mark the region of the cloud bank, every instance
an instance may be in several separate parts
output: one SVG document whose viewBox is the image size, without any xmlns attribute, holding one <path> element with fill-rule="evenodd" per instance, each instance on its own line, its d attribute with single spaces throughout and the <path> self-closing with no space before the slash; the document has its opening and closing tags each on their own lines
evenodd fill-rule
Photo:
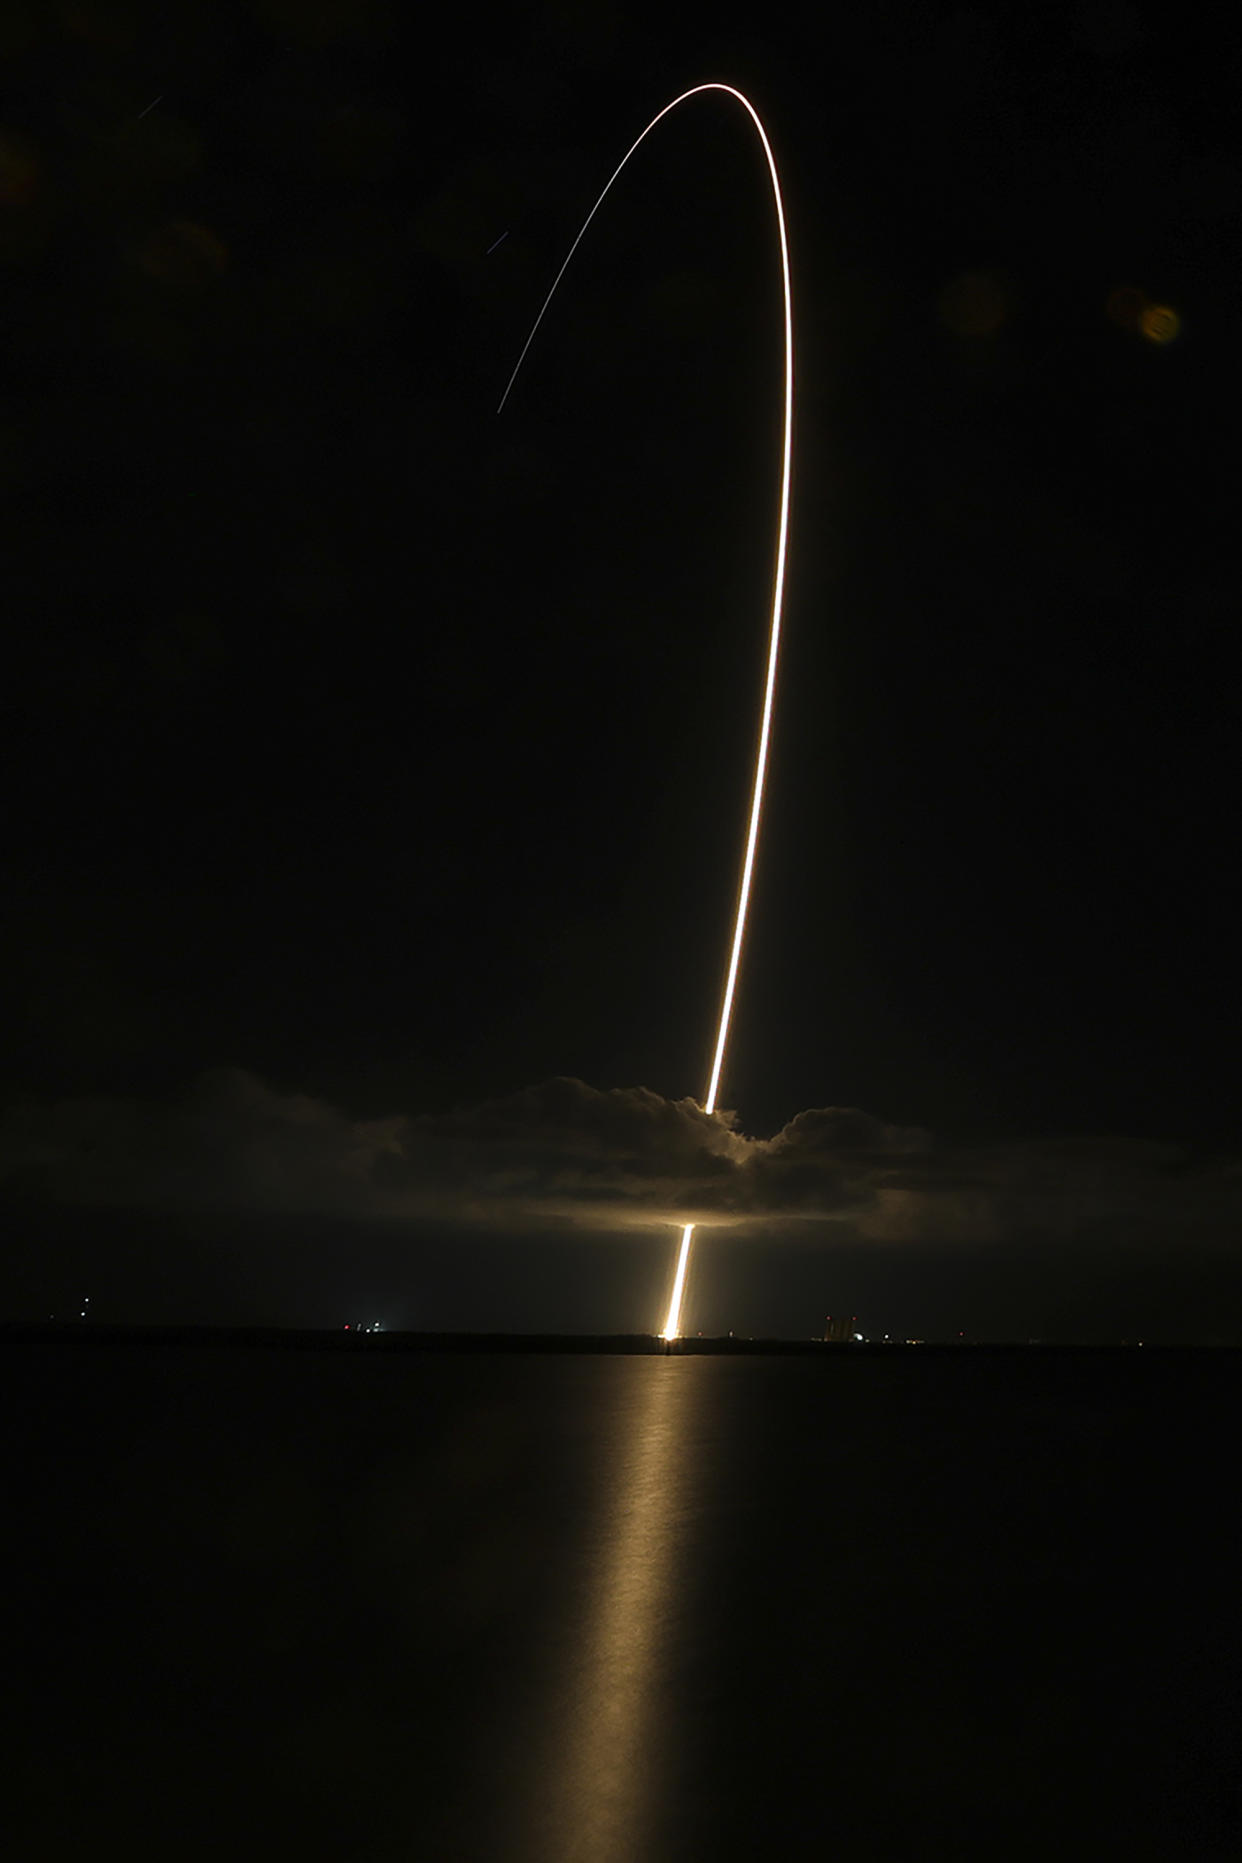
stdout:
<svg viewBox="0 0 1242 1863">
<path fill-rule="evenodd" d="M 357 1120 L 322 1100 L 277 1090 L 246 1072 L 221 1069 L 201 1076 L 179 1103 L 161 1106 L 116 1099 L 77 1099 L 13 1106 L 0 1124 L 0 1185 L 7 1193 L 81 1205 L 332 1214 L 366 1220 L 403 1218 L 521 1230 L 550 1223 L 604 1231 L 688 1222 L 768 1231 L 810 1224 L 848 1224 L 852 1235 L 878 1242 L 985 1242 L 1017 1236 L 1065 1240 L 1104 1229 L 1120 1237 L 1233 1242 L 1242 1216 L 1242 1169 L 1235 1160 L 1194 1161 L 1182 1147 L 1119 1139 L 1079 1139 L 960 1148 L 941 1147 L 922 1129 L 892 1125 L 856 1108 L 804 1110 L 770 1139 L 746 1136 L 730 1113 L 707 1114 L 691 1099 L 669 1100 L 645 1088 L 599 1089 L 566 1077 L 446 1113 Z"/>
</svg>

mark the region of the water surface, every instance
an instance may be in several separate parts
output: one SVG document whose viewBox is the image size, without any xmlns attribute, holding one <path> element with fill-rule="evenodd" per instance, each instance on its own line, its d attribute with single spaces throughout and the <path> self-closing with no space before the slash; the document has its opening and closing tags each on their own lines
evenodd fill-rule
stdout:
<svg viewBox="0 0 1242 1863">
<path fill-rule="evenodd" d="M 20 1858 L 61 1857 L 108 1839 L 136 1857 L 270 1855 L 569 1863 L 804 1854 L 889 1858 L 1077 1854 L 1210 1858 L 1238 1855 L 1239 1638 L 1238 1361 L 1230 1354 L 831 1355 L 825 1358 L 380 1354 L 29 1346 L 6 1351 L 9 1534 L 15 1549 L 6 1815 Z"/>
</svg>

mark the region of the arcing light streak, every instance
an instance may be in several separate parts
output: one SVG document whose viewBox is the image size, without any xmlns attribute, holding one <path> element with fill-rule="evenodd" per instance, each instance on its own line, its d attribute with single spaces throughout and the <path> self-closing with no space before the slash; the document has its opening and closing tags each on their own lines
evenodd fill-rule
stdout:
<svg viewBox="0 0 1242 1863">
<path fill-rule="evenodd" d="M 699 85 L 675 98 L 655 116 L 631 146 L 608 181 L 580 229 L 544 301 L 500 401 L 498 412 L 502 410 L 555 292 L 593 218 L 632 155 L 660 121 L 687 99 L 711 91 L 723 92 L 740 103 L 751 118 L 760 139 L 769 169 L 780 239 L 784 318 L 784 401 L 781 488 L 767 670 L 745 852 L 737 899 L 732 945 L 720 1013 L 716 1044 L 704 1111 L 714 1112 L 723 1067 L 743 944 L 764 793 L 778 657 L 784 591 L 791 478 L 793 387 L 793 349 L 790 270 L 783 201 L 773 152 L 759 116 L 747 98 L 730 85 L 713 82 Z M 668 1312 L 661 1337 L 667 1340 L 678 1337 L 694 1223 L 683 1228 Z"/>
</svg>

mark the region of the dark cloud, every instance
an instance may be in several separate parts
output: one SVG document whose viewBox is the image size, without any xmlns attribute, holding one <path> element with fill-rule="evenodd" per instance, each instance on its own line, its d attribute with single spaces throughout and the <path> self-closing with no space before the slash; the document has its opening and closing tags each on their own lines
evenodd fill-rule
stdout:
<svg viewBox="0 0 1242 1863">
<path fill-rule="evenodd" d="M 1197 1160 L 1178 1147 L 1117 1139 L 1072 1139 L 970 1148 L 939 1147 L 920 1129 L 893 1126 L 854 1108 L 802 1111 L 771 1139 L 746 1136 L 730 1113 L 707 1114 L 693 1100 L 669 1100 L 645 1088 L 599 1090 L 565 1077 L 443 1114 L 358 1120 L 316 1098 L 276 1090 L 243 1071 L 221 1070 L 202 1076 L 176 1106 L 92 1098 L 13 1107 L 0 1130 L 0 1180 L 11 1194 L 90 1206 L 221 1209 L 418 1219 L 519 1228 L 552 1222 L 601 1231 L 688 1221 L 755 1230 L 837 1222 L 872 1243 L 1088 1239 L 1093 1235 L 1203 1242 L 1233 1238 L 1242 1209 L 1242 1171 L 1235 1161 Z"/>
</svg>

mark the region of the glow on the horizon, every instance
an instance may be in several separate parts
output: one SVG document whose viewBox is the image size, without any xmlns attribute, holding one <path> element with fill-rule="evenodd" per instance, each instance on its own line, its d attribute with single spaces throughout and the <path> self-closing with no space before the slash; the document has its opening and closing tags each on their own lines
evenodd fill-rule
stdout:
<svg viewBox="0 0 1242 1863">
<path fill-rule="evenodd" d="M 538 314 L 499 403 L 498 412 L 502 411 L 549 305 L 574 254 L 604 199 L 638 147 L 665 116 L 691 97 L 716 90 L 733 98 L 745 108 L 760 138 L 769 169 L 780 239 L 784 319 L 784 405 L 781 486 L 766 679 L 745 849 L 716 1042 L 704 1110 L 714 1113 L 724 1064 L 744 938 L 763 803 L 778 658 L 784 592 L 791 478 L 793 388 L 793 349 L 790 270 L 786 225 L 778 172 L 769 140 L 758 114 L 743 93 L 728 84 L 709 82 L 685 91 L 658 112 L 627 151 L 596 200 L 571 247 Z M 683 1228 L 667 1315 L 661 1337 L 668 1341 L 680 1337 L 681 1317 L 694 1223 Z"/>
</svg>

